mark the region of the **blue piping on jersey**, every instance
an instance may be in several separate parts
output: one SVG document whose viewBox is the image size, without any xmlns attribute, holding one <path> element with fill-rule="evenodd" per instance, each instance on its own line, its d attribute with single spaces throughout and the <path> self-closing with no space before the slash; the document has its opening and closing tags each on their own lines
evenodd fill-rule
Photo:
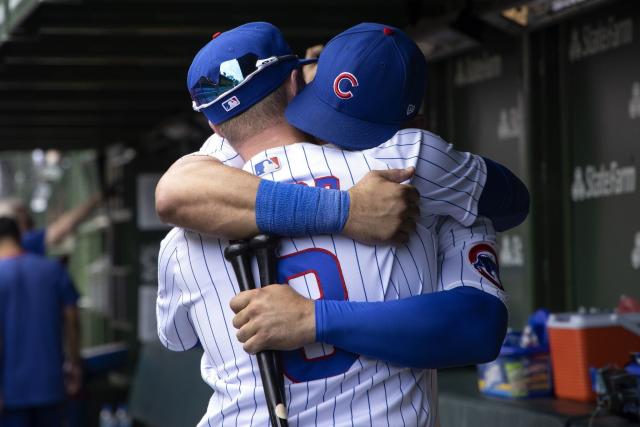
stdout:
<svg viewBox="0 0 640 427">
<path fill-rule="evenodd" d="M 336 300 L 315 300 L 316 331 L 316 341 L 330 344 L 348 351 L 407 367 L 425 369 L 433 369 L 484 363 L 495 359 L 499 352 L 507 329 L 508 315 L 506 306 L 496 297 L 472 287 L 458 287 L 451 290 L 421 295 L 394 301 L 374 302 L 334 301 Z"/>
</svg>

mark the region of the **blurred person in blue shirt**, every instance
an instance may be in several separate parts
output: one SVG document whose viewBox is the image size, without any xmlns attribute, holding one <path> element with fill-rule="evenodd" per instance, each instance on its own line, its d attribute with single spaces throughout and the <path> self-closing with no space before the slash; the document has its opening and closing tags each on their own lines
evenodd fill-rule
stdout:
<svg viewBox="0 0 640 427">
<path fill-rule="evenodd" d="M 64 402 L 67 394 L 75 394 L 79 391 L 81 380 L 79 349 L 79 329 L 77 303 L 78 295 L 69 276 L 61 264 L 37 254 L 25 252 L 21 246 L 20 228 L 14 218 L 0 216 L 0 427 L 57 427 L 62 425 Z"/>
<path fill-rule="evenodd" d="M 0 217 L 4 214 L 14 217 L 17 221 L 22 234 L 21 244 L 25 251 L 36 254 L 45 255 L 47 249 L 60 243 L 74 232 L 79 225 L 86 220 L 97 207 L 102 203 L 103 197 L 101 193 L 98 193 L 89 198 L 88 200 L 72 209 L 65 212 L 45 227 L 41 229 L 36 228 L 32 217 L 28 209 L 20 199 L 15 198 L 0 200 Z"/>
</svg>

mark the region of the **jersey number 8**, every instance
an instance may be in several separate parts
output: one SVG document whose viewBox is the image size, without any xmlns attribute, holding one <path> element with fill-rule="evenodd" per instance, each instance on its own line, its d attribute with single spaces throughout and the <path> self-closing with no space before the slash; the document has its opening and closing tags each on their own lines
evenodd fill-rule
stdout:
<svg viewBox="0 0 640 427">
<path fill-rule="evenodd" d="M 311 248 L 279 258 L 278 282 L 293 285 L 294 281 L 305 285 L 309 294 L 319 294 L 319 299 L 342 300 L 348 300 L 348 295 L 339 261 L 332 253 L 320 248 Z M 341 374 L 347 371 L 357 359 L 357 355 L 337 348 L 333 348 L 327 352 L 326 346 L 315 344 L 301 349 L 282 352 L 282 359 L 285 375 L 294 382 L 303 382 L 321 379 Z M 311 352 L 320 354 L 311 356 Z M 317 283 L 317 290 L 312 289 Z"/>
</svg>

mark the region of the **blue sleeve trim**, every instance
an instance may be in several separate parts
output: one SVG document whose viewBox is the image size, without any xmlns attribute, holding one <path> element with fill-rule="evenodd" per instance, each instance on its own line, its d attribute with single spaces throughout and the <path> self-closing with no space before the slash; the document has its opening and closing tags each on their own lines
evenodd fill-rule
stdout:
<svg viewBox="0 0 640 427">
<path fill-rule="evenodd" d="M 416 296 L 396 301 L 376 302 L 360 302 L 325 300 L 316 300 L 316 341 L 330 344 L 349 351 L 403 366 L 422 369 L 429 368 L 433 369 L 484 363 L 495 359 L 499 353 L 507 329 L 508 315 L 506 306 L 496 297 L 471 287 L 458 287 L 451 290 Z"/>
<path fill-rule="evenodd" d="M 530 204 L 530 196 L 528 190 L 522 181 L 518 178 L 506 167 L 487 158 L 483 158 L 485 162 L 487 170 L 487 178 L 478 205 L 478 214 L 491 219 L 496 231 L 504 231 L 515 227 L 523 222 L 528 215 Z"/>
<path fill-rule="evenodd" d="M 312 234 L 323 234 L 340 233 L 343 229 L 349 216 L 350 200 L 349 193 L 344 191 L 299 185 L 280 183 L 262 179 L 260 183 L 256 198 L 256 220 L 259 230 L 264 233 L 288 236 L 298 236 Z"/>
</svg>

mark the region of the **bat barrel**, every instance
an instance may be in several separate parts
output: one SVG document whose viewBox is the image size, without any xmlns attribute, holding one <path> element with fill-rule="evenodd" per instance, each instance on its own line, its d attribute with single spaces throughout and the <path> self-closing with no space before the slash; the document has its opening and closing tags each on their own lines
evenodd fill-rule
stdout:
<svg viewBox="0 0 640 427">
<path fill-rule="evenodd" d="M 233 268 L 241 291 L 251 290 L 256 288 L 252 273 L 251 264 L 252 251 L 248 242 L 243 240 L 230 241 L 230 245 L 226 247 L 224 253 L 225 258 L 231 263 Z"/>
<path fill-rule="evenodd" d="M 249 243 L 255 254 L 258 264 L 260 275 L 260 280 L 261 286 L 266 286 L 272 284 L 277 283 L 278 279 L 277 268 L 277 256 L 276 252 L 279 244 L 279 238 L 276 236 L 264 234 L 259 234 L 251 239 Z"/>
</svg>

